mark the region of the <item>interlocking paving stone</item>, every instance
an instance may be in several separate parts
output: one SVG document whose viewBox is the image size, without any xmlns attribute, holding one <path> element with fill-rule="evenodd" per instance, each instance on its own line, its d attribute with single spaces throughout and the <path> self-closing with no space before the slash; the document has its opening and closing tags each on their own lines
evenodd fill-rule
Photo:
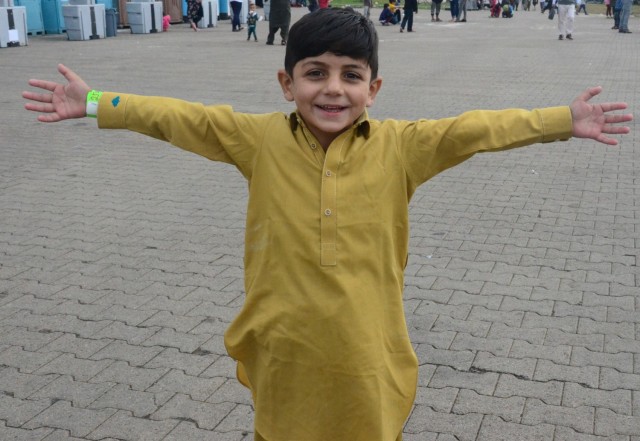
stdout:
<svg viewBox="0 0 640 441">
<path fill-rule="evenodd" d="M 196 422 L 198 427 L 211 430 L 217 427 L 221 422 L 238 404 L 230 402 L 216 403 L 210 403 L 193 400 L 187 396 L 182 394 L 176 394 L 166 403 L 151 415 L 151 419 L 160 421 L 163 420 L 187 419 Z"/>
<path fill-rule="evenodd" d="M 519 378 L 511 374 L 501 374 L 494 393 L 495 397 L 511 397 L 516 396 L 532 398 L 536 398 L 547 404 L 560 405 L 563 395 L 563 384 L 559 381 L 536 381 Z"/>
<path fill-rule="evenodd" d="M 147 391 L 159 393 L 162 392 L 169 392 L 187 394 L 192 400 L 201 401 L 208 401 L 214 403 L 223 402 L 238 401 L 242 398 L 237 392 L 232 394 L 221 392 L 221 388 L 224 384 L 232 382 L 240 387 L 237 382 L 223 377 L 205 378 L 186 374 L 182 371 L 173 369 L 148 388 Z M 217 396 L 221 399 L 213 398 Z"/>
<path fill-rule="evenodd" d="M 554 436 L 554 426 L 547 424 L 538 424 L 534 426 L 521 424 L 517 423 L 507 422 L 498 417 L 492 416 L 487 416 L 484 420 L 477 437 L 473 439 L 480 441 L 511 441 L 515 440 L 524 441 L 552 441 Z"/>
<path fill-rule="evenodd" d="M 634 416 L 620 415 L 608 409 L 599 408 L 596 409 L 595 430 L 595 434 L 607 436 L 616 435 L 637 435 L 640 431 L 640 419 Z"/>
<path fill-rule="evenodd" d="M 121 384 L 117 384 L 110 388 L 99 397 L 91 402 L 88 407 L 95 409 L 102 409 L 106 408 L 126 410 L 131 412 L 136 417 L 145 417 L 156 411 L 158 407 L 153 393 L 132 390 L 129 386 Z"/>
<path fill-rule="evenodd" d="M 22 426 L 29 429 L 36 429 L 44 427 L 63 429 L 68 430 L 72 436 L 79 437 L 85 437 L 115 413 L 115 409 L 94 410 L 84 409 L 73 407 L 69 401 L 56 401 Z"/>
<path fill-rule="evenodd" d="M 62 375 L 30 396 L 29 399 L 38 399 L 47 398 L 53 401 L 58 400 L 63 400 L 71 402 L 74 407 L 83 408 L 89 407 L 88 405 L 114 387 L 115 383 L 105 383 L 95 384 L 77 380 L 68 375 Z"/>
<path fill-rule="evenodd" d="M 628 436 L 624 435 L 601 436 L 588 434 L 577 432 L 571 428 L 558 426 L 556 428 L 554 441 L 630 441 Z"/>
<path fill-rule="evenodd" d="M 597 408 L 606 408 L 611 410 L 620 415 L 632 415 L 632 391 L 619 389 L 612 391 L 588 388 L 578 384 L 569 382 L 565 384 L 564 393 L 562 404 L 564 406 L 570 407 L 589 406 Z"/>
<path fill-rule="evenodd" d="M 163 441 L 181 441 L 185 440 L 194 441 L 210 441 L 214 435 L 216 441 L 248 441 L 253 439 L 253 432 L 249 433 L 245 431 L 241 430 L 230 432 L 213 431 L 199 428 L 193 423 L 186 421 L 182 421 L 167 435 L 163 439 Z"/>
<path fill-rule="evenodd" d="M 140 367 L 132 366 L 125 362 L 121 361 L 108 361 L 111 363 L 108 368 L 91 378 L 91 382 L 99 383 L 106 382 L 114 382 L 120 384 L 130 385 L 134 390 L 143 391 L 155 383 L 160 378 L 170 370 L 166 368 L 159 368 L 149 369 Z"/>
<path fill-rule="evenodd" d="M 505 398 L 486 396 L 478 394 L 470 390 L 461 390 L 457 397 L 454 405 L 452 411 L 455 414 L 479 413 L 493 415 L 497 416 L 506 421 L 515 422 L 520 422 L 522 415 L 526 399 L 523 397 L 515 397 Z"/>
<path fill-rule="evenodd" d="M 7 427 L 4 421 L 0 421 L 0 439 L 7 440 L 34 441 L 40 441 L 44 439 L 50 439 L 50 441 L 57 441 L 56 438 L 50 438 L 46 436 L 52 432 L 52 429 L 48 428 L 37 429 L 35 430 L 11 427 Z M 58 438 L 59 441 L 63 440 L 62 438 Z"/>
<path fill-rule="evenodd" d="M 177 420 L 159 421 L 155 421 L 144 418 L 140 418 L 132 416 L 126 411 L 119 411 L 103 423 L 88 435 L 87 439 L 100 440 L 111 437 L 114 439 L 132 441 L 150 441 L 162 439 L 179 424 Z"/>
<path fill-rule="evenodd" d="M 592 433 L 594 425 L 595 411 L 594 407 L 584 406 L 572 408 L 547 404 L 539 400 L 531 398 L 527 400 L 522 419 L 522 423 L 527 425 L 550 424 L 557 426 L 565 426 L 570 427 L 579 432 L 584 433 Z"/>
</svg>

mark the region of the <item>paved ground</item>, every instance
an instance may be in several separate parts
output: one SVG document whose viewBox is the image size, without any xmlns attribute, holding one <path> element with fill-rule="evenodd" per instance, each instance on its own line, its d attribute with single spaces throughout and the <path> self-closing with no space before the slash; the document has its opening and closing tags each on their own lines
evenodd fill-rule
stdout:
<svg viewBox="0 0 640 441">
<path fill-rule="evenodd" d="M 29 47 L 0 50 L 0 397 L 0 440 L 240 441 L 252 439 L 252 409 L 249 395 L 234 379 L 234 364 L 225 354 L 222 334 L 243 301 L 242 251 L 246 185 L 233 168 L 208 161 L 135 134 L 96 130 L 93 119 L 51 125 L 39 124 L 23 109 L 20 94 L 30 77 L 56 79 L 55 63 L 62 62 L 76 69 L 94 88 L 173 96 L 210 103 L 232 103 L 242 112 L 291 111 L 278 90 L 274 72 L 282 65 L 283 47 L 265 47 L 266 23 L 259 23 L 260 43 L 246 42 L 243 34 L 231 33 L 228 20 L 217 28 L 195 33 L 182 24 L 161 35 L 132 35 L 125 31 L 104 41 L 67 42 L 62 35 L 31 38 Z M 411 256 L 406 274 L 406 314 L 421 367 L 416 405 L 405 427 L 406 441 L 640 440 L 640 151 L 637 124 L 617 148 L 579 140 L 479 156 L 423 185 L 412 202 Z M 640 26 L 632 19 L 630 36 L 611 31 L 612 21 L 595 15 L 577 17 L 574 41 L 558 41 L 554 24 L 537 12 L 521 12 L 513 19 L 488 19 L 488 12 L 470 12 L 468 24 L 434 23 L 421 11 L 413 34 L 400 34 L 397 27 L 379 27 L 384 88 L 371 114 L 379 118 L 440 118 L 474 108 L 529 107 L 566 104 L 586 86 L 603 84 L 605 100 L 624 100 L 639 109 Z"/>
</svg>

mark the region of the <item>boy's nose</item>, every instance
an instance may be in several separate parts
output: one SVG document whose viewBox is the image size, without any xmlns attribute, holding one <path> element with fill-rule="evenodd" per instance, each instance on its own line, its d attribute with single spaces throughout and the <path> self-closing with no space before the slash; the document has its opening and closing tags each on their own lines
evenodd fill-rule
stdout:
<svg viewBox="0 0 640 441">
<path fill-rule="evenodd" d="M 333 94 L 337 94 L 342 93 L 342 82 L 339 76 L 333 76 L 329 77 L 326 83 L 326 87 L 327 93 Z"/>
</svg>

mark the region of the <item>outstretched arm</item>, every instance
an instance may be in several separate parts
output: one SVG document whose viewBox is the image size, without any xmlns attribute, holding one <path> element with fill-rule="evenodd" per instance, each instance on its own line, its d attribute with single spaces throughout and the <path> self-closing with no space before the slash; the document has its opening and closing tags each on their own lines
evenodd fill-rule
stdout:
<svg viewBox="0 0 640 441">
<path fill-rule="evenodd" d="M 616 139 L 606 136 L 606 134 L 624 134 L 629 133 L 630 128 L 626 126 L 614 125 L 630 121 L 634 118 L 632 114 L 615 114 L 609 113 L 618 110 L 623 110 L 627 108 L 627 104 L 622 102 L 595 104 L 590 104 L 589 100 L 602 92 L 602 87 L 599 86 L 587 89 L 583 92 L 572 102 L 570 106 L 573 122 L 573 136 L 579 138 L 590 138 L 605 144 L 612 145 L 617 145 L 618 141 Z"/>
<path fill-rule="evenodd" d="M 67 80 L 68 84 L 63 84 L 49 81 L 34 79 L 30 79 L 27 83 L 31 86 L 45 90 L 48 93 L 41 93 L 26 91 L 22 93 L 23 98 L 31 101 L 25 104 L 25 109 L 42 113 L 38 116 L 38 120 L 42 122 L 58 122 L 66 119 L 77 118 L 81 118 L 86 116 L 86 98 L 88 93 L 91 89 L 81 78 L 70 69 L 59 63 L 58 70 Z"/>
</svg>

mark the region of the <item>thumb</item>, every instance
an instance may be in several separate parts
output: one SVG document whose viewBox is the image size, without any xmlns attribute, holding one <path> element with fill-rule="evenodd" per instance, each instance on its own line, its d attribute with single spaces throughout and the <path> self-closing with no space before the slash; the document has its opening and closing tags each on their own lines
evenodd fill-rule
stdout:
<svg viewBox="0 0 640 441">
<path fill-rule="evenodd" d="M 60 74 L 64 76 L 66 80 L 70 83 L 74 81 L 79 80 L 80 78 L 76 73 L 69 68 L 62 64 L 58 64 L 58 70 Z"/>
</svg>

